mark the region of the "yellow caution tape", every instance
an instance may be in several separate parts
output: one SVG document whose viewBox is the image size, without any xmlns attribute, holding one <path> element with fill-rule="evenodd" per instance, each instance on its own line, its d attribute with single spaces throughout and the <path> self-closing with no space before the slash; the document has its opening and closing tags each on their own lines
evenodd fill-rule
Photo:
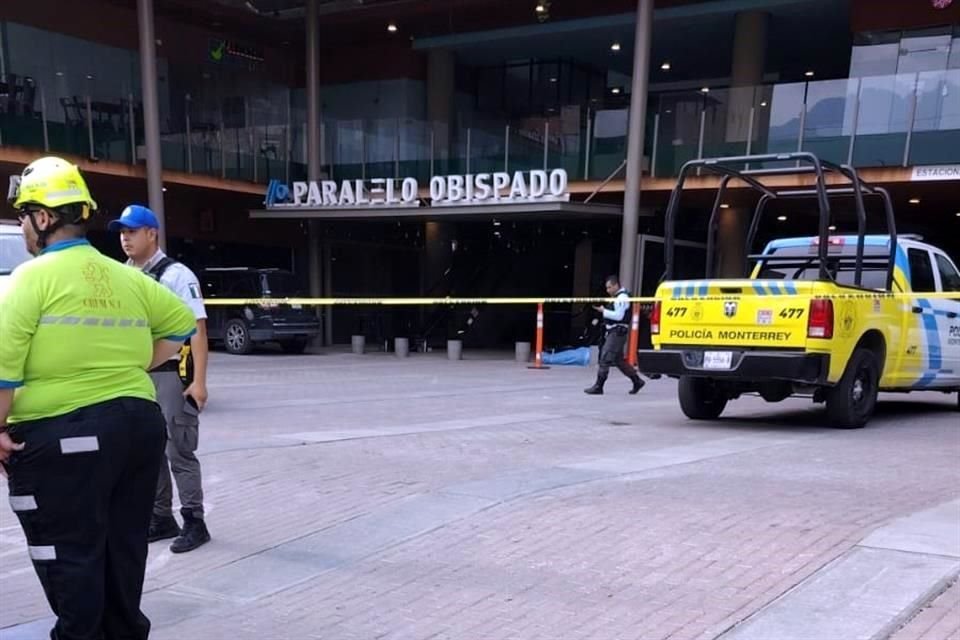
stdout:
<svg viewBox="0 0 960 640">
<path fill-rule="evenodd" d="M 396 298 L 211 298 L 204 301 L 207 306 L 263 306 L 267 307 L 283 305 L 322 306 L 398 306 L 443 305 L 558 305 L 568 304 L 599 305 L 615 302 L 613 298 L 561 297 L 447 298 L 400 297 Z M 874 300 L 878 299 L 935 300 L 951 300 L 960 302 L 960 292 L 930 293 L 909 293 L 865 292 L 860 293 L 816 295 L 810 296 L 817 299 L 851 299 Z M 741 294 L 673 297 L 667 294 L 660 300 L 727 300 L 752 295 L 752 291 Z M 632 297 L 628 300 L 633 303 L 654 303 L 658 297 Z M 802 297 L 803 294 L 785 294 L 761 296 L 766 299 L 785 297 Z"/>
</svg>

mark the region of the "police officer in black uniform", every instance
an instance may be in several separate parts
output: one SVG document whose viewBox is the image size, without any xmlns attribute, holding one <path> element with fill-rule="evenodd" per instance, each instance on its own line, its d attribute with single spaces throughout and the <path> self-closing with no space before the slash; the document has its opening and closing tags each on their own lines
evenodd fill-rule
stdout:
<svg viewBox="0 0 960 640">
<path fill-rule="evenodd" d="M 629 394 L 637 394 L 645 384 L 637 372 L 624 358 L 624 350 L 630 330 L 628 312 L 630 305 L 630 292 L 621 286 L 618 275 L 610 275 L 605 282 L 606 292 L 615 300 L 605 306 L 597 306 L 593 308 L 603 315 L 606 331 L 604 343 L 601 349 L 597 379 L 593 386 L 584 391 L 589 395 L 602 395 L 611 365 L 616 367 L 634 384 Z"/>
</svg>

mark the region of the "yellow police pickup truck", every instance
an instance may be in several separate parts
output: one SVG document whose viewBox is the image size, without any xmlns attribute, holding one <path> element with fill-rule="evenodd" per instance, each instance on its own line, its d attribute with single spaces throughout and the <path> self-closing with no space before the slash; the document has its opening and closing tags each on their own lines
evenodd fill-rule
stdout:
<svg viewBox="0 0 960 640">
<path fill-rule="evenodd" d="M 843 428 L 863 427 L 873 414 L 879 391 L 960 391 L 960 272 L 947 254 L 913 236 L 897 236 L 890 197 L 884 190 L 863 182 L 852 168 L 825 163 L 809 153 L 693 161 L 683 168 L 666 217 L 666 275 L 657 290 L 651 318 L 652 349 L 639 352 L 640 371 L 679 378 L 679 402 L 684 413 L 691 419 L 717 419 L 730 401 L 744 394 L 758 394 L 773 403 L 798 394 L 826 404 L 827 425 Z M 819 215 L 819 235 L 771 240 L 760 254 L 748 255 L 742 278 L 715 278 L 715 239 L 719 208 L 730 180 L 742 180 L 761 193 L 746 242 L 751 247 L 766 216 L 779 201 L 794 210 L 801 201 L 813 199 Z M 708 227 L 707 278 L 699 280 L 672 280 L 674 234 L 684 179 L 694 169 L 723 176 Z M 848 207 L 857 232 L 835 234 L 831 203 L 841 198 Z M 888 233 L 867 236 L 867 200 L 881 203 Z M 791 167 L 742 170 L 743 165 L 772 164 L 790 162 Z M 813 185 L 797 186 L 796 175 L 813 177 Z"/>
</svg>

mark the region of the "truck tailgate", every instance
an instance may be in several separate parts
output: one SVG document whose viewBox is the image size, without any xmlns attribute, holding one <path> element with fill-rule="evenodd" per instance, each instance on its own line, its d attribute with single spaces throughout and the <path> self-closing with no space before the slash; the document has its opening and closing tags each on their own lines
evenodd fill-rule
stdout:
<svg viewBox="0 0 960 640">
<path fill-rule="evenodd" d="M 719 280 L 715 281 L 675 281 L 662 283 L 658 296 L 662 301 L 659 343 L 662 347 L 679 346 L 803 349 L 807 340 L 808 307 L 815 283 L 807 281 L 759 280 Z"/>
</svg>

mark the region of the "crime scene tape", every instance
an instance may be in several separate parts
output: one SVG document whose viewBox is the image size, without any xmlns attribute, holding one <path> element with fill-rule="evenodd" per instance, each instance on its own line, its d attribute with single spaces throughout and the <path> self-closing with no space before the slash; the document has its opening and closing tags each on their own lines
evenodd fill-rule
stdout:
<svg viewBox="0 0 960 640">
<path fill-rule="evenodd" d="M 553 305 L 571 304 L 598 305 L 613 303 L 613 298 L 573 297 L 513 297 L 495 298 L 409 297 L 387 298 L 296 298 L 207 298 L 203 303 L 209 306 L 297 305 L 306 306 L 407 306 L 430 305 Z M 811 294 L 811 298 L 821 299 L 858 300 L 897 299 L 914 300 L 919 299 L 960 301 L 960 292 L 926 293 L 892 293 L 873 292 L 834 294 Z M 674 296 L 670 295 L 659 298 L 663 301 L 682 300 L 727 300 L 754 295 L 751 290 L 743 294 Z M 648 297 L 629 297 L 629 303 L 654 303 L 658 298 Z M 766 300 L 783 297 L 796 297 L 803 294 L 767 294 L 761 297 Z"/>
</svg>

